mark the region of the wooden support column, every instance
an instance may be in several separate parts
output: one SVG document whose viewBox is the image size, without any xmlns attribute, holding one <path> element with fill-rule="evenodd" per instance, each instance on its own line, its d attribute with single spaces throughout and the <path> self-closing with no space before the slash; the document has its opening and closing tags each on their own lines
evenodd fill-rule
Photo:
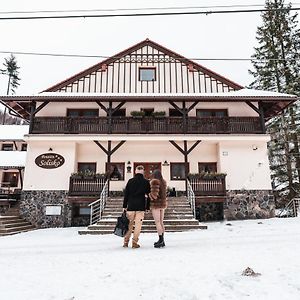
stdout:
<svg viewBox="0 0 300 300">
<path fill-rule="evenodd" d="M 265 123 L 264 110 L 261 102 L 259 102 L 260 117 L 261 127 L 263 131 L 263 133 L 266 133 L 266 127 Z"/>
<path fill-rule="evenodd" d="M 114 154 L 126 141 L 124 140 L 122 141 L 120 141 L 113 149 L 112 146 L 112 142 L 110 141 L 108 141 L 107 149 L 99 142 L 98 141 L 94 141 L 97 146 L 107 155 L 107 163 L 109 163 L 111 162 L 111 158 L 112 154 Z M 108 181 L 108 190 L 110 190 L 110 185 Z"/>
<path fill-rule="evenodd" d="M 112 133 L 112 117 L 113 113 L 114 113 L 120 109 L 126 102 L 124 101 L 120 103 L 114 108 L 113 107 L 113 103 L 111 102 L 109 102 L 109 106 L 107 107 L 104 106 L 100 101 L 96 101 L 96 102 L 101 108 L 102 109 L 106 112 L 108 119 L 108 132 L 109 134 Z"/>
<path fill-rule="evenodd" d="M 188 150 L 188 145 L 186 140 L 182 141 L 184 142 L 183 149 L 174 141 L 172 141 L 170 140 L 169 142 L 184 155 L 185 171 L 185 183 L 186 195 L 187 193 L 187 176 L 189 171 L 188 162 L 188 156 L 201 142 L 201 140 L 196 141 Z"/>
<path fill-rule="evenodd" d="M 36 102 L 34 101 L 32 101 L 30 107 L 30 120 L 29 129 L 29 133 L 32 133 L 34 118 L 34 114 L 36 107 Z"/>
<path fill-rule="evenodd" d="M 177 110 L 182 114 L 183 118 L 183 133 L 187 133 L 188 129 L 188 114 L 199 102 L 200 101 L 195 101 L 191 106 L 187 108 L 186 106 L 186 102 L 184 100 L 182 103 L 182 108 L 179 107 L 175 102 L 171 101 L 168 102 Z"/>
<path fill-rule="evenodd" d="M 263 106 L 262 106 L 261 102 L 258 103 L 259 107 L 257 108 L 254 104 L 249 101 L 246 101 L 246 104 L 250 107 L 256 112 L 257 112 L 260 118 L 260 122 L 262 131 L 264 133 L 266 133 L 266 129 L 265 122 Z"/>
</svg>

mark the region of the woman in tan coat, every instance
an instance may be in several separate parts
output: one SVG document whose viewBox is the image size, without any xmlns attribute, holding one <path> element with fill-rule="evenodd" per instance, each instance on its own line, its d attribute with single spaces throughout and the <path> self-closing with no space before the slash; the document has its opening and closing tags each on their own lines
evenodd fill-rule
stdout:
<svg viewBox="0 0 300 300">
<path fill-rule="evenodd" d="M 160 170 L 155 170 L 151 177 L 150 186 L 151 190 L 149 195 L 150 199 L 150 206 L 151 210 L 156 226 L 157 231 L 159 236 L 159 239 L 154 245 L 155 248 L 160 248 L 165 246 L 164 238 L 164 234 L 165 230 L 163 220 L 164 222 L 164 213 L 167 206 L 167 186 L 166 182 L 163 178 Z"/>
</svg>

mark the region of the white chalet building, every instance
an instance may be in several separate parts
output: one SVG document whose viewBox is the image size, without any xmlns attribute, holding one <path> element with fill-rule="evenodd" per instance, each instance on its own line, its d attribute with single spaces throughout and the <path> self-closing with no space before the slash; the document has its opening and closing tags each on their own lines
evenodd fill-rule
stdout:
<svg viewBox="0 0 300 300">
<path fill-rule="evenodd" d="M 148 178 L 154 169 L 160 169 L 168 184 L 171 196 L 185 195 L 187 189 L 192 189 L 196 196 L 196 208 L 197 218 L 203 221 L 225 219 L 267 218 L 274 216 L 274 209 L 267 148 L 267 143 L 270 138 L 265 129 L 265 121 L 278 114 L 291 103 L 297 100 L 296 96 L 263 91 L 250 90 L 148 39 L 147 39 L 55 85 L 35 96 L 0 96 L 1 101 L 15 113 L 30 121 L 29 133 L 26 138 L 28 149 L 21 205 L 21 215 L 38 227 L 84 225 L 89 222 L 89 204 L 99 198 L 105 179 L 109 178 L 110 197 L 121 196 L 126 183 L 134 174 L 135 166 L 143 164 Z"/>
</svg>

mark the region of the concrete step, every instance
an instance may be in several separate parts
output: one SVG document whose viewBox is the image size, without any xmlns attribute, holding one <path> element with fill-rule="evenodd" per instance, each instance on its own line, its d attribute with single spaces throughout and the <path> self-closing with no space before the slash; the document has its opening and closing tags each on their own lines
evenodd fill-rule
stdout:
<svg viewBox="0 0 300 300">
<path fill-rule="evenodd" d="M 177 215 L 173 215 L 165 216 L 164 220 L 167 221 L 165 220 L 187 219 L 194 219 L 194 216 L 192 214 L 188 215 L 183 215 L 179 214 Z M 107 216 L 102 216 L 103 221 L 105 219 L 117 219 L 115 218 L 119 216 L 120 215 L 115 216 L 117 215 L 112 216 L 114 215 L 105 215 Z M 144 220 L 153 220 L 153 217 L 151 216 L 145 216 Z"/>
<path fill-rule="evenodd" d="M 24 219 L 20 218 L 16 218 L 16 219 L 1 221 L 0 220 L 0 225 L 6 225 L 18 223 L 22 221 Z"/>
<path fill-rule="evenodd" d="M 11 232 L 0 233 L 0 236 L 7 236 L 16 234 L 21 233 L 27 232 L 30 231 L 35 230 L 35 228 L 31 228 L 33 229 L 28 229 L 18 230 Z"/>
<path fill-rule="evenodd" d="M 181 231 L 187 229 L 201 229 L 199 225 L 166 225 L 165 228 L 166 231 L 172 230 L 176 230 L 176 229 Z M 90 226 L 89 225 L 88 230 L 94 231 L 92 230 L 108 230 L 108 229 L 112 231 L 114 230 L 115 226 L 111 225 L 92 225 L 94 226 Z M 147 230 L 145 231 L 151 230 L 156 231 L 156 229 L 155 225 L 143 225 L 142 230 Z"/>
<path fill-rule="evenodd" d="M 0 224 L 3 222 L 17 220 L 18 220 L 22 219 L 18 216 L 0 216 Z"/>
<path fill-rule="evenodd" d="M 23 221 L 16 223 L 10 224 L 6 224 L 3 226 L 7 229 L 10 228 L 14 228 L 28 226 L 28 225 L 33 226 L 28 222 L 23 220 Z"/>
<path fill-rule="evenodd" d="M 25 230 L 30 230 L 36 228 L 32 225 L 25 225 L 23 226 L 12 227 L 10 228 L 0 229 L 0 234 L 7 233 L 12 233 Z"/>
<path fill-rule="evenodd" d="M 175 219 L 171 220 L 164 220 L 164 224 L 167 225 L 198 225 L 199 223 L 199 221 L 194 219 Z M 105 224 L 103 225 L 116 225 L 117 221 L 117 219 L 109 219 L 105 220 L 103 219 L 99 221 L 94 225 L 89 225 L 92 226 Z M 143 223 L 143 225 L 155 225 L 155 224 L 154 220 L 144 220 Z"/>
<path fill-rule="evenodd" d="M 94 230 L 90 230 L 86 229 L 87 230 L 80 230 L 78 233 L 81 235 L 90 234 L 94 235 L 111 234 L 113 233 L 113 230 L 109 229 Z M 203 225 L 200 225 L 200 226 L 196 228 L 190 227 L 184 227 L 180 228 L 180 229 L 176 227 L 175 229 L 171 228 L 166 229 L 166 232 L 182 232 L 200 230 L 207 229 L 207 226 Z M 142 233 L 155 233 L 157 232 L 156 229 L 151 229 L 143 228 L 142 231 Z"/>
<path fill-rule="evenodd" d="M 168 208 L 165 210 L 165 214 L 172 212 L 182 213 L 191 212 L 191 208 Z M 118 213 L 122 213 L 123 209 L 121 208 L 105 208 L 104 212 L 107 213 L 112 213 L 116 212 Z"/>
</svg>

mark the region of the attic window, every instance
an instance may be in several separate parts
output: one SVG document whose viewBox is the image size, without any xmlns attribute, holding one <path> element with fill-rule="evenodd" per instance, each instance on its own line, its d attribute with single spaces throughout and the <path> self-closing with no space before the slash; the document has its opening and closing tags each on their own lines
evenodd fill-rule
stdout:
<svg viewBox="0 0 300 300">
<path fill-rule="evenodd" d="M 139 70 L 139 80 L 142 81 L 155 81 L 156 79 L 156 68 L 154 67 L 140 67 Z"/>
</svg>

